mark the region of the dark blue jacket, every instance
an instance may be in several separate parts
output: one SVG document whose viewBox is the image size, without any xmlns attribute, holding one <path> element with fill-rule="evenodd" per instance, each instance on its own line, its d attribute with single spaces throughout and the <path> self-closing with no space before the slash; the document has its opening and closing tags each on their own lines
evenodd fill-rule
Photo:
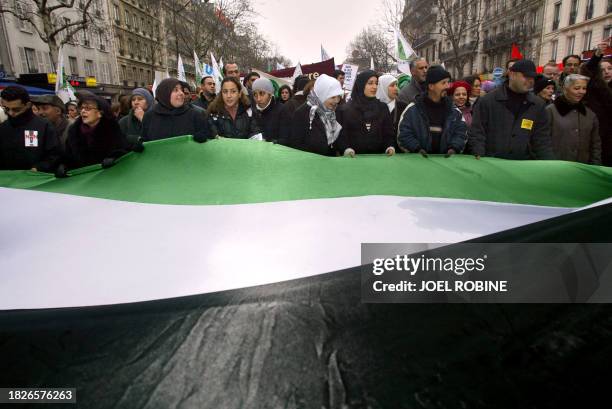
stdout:
<svg viewBox="0 0 612 409">
<path fill-rule="evenodd" d="M 398 144 L 401 149 L 411 152 L 417 152 L 422 149 L 430 153 L 446 153 L 451 147 L 458 153 L 464 150 L 467 137 L 467 126 L 460 111 L 454 107 L 449 97 L 445 98 L 447 106 L 447 113 L 445 122 L 443 128 L 440 143 L 440 152 L 432 152 L 432 141 L 429 126 L 429 122 L 424 105 L 423 96 L 419 96 L 414 103 L 409 104 L 400 118 L 398 136 Z"/>
</svg>

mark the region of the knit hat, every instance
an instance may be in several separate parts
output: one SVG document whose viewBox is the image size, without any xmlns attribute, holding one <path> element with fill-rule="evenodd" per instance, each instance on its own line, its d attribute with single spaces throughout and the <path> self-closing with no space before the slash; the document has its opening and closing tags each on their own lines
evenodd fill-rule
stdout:
<svg viewBox="0 0 612 409">
<path fill-rule="evenodd" d="M 425 84 L 434 84 L 446 78 L 450 79 L 451 77 L 450 73 L 443 68 L 442 66 L 438 65 L 432 65 L 427 71 Z"/>
<path fill-rule="evenodd" d="M 551 85 L 555 86 L 555 82 L 553 80 L 549 79 L 544 76 L 540 74 L 536 76 L 534 84 L 534 94 L 538 94 L 544 89 L 548 86 Z"/>
<path fill-rule="evenodd" d="M 272 83 L 269 79 L 265 78 L 259 78 L 253 82 L 252 86 L 252 90 L 253 92 L 258 91 L 263 91 L 269 94 L 274 95 L 274 87 Z"/>
<path fill-rule="evenodd" d="M 449 96 L 453 96 L 456 89 L 460 87 L 462 87 L 466 89 L 468 96 L 471 94 L 471 87 L 468 82 L 462 81 L 456 81 L 451 84 L 448 90 L 448 94 Z"/>
<path fill-rule="evenodd" d="M 147 104 L 147 111 L 151 109 L 152 109 L 154 101 L 153 95 L 146 89 L 142 88 L 137 88 L 132 91 L 132 97 L 135 96 L 140 96 L 144 98 L 146 100 Z"/>
<path fill-rule="evenodd" d="M 170 102 L 172 92 L 174 89 L 180 82 L 178 79 L 172 78 L 167 78 L 162 80 L 156 89 L 156 96 L 155 98 L 159 103 L 167 108 L 171 109 L 173 108 Z"/>
<path fill-rule="evenodd" d="M 326 74 L 322 74 L 316 79 L 314 86 L 314 92 L 321 102 L 325 102 L 329 98 L 337 96 L 342 97 L 344 93 L 341 87 L 340 82 Z"/>
</svg>

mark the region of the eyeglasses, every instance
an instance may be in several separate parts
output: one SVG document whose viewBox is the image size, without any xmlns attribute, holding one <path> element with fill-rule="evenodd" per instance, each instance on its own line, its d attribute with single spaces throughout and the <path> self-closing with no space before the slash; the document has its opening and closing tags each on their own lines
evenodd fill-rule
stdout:
<svg viewBox="0 0 612 409">
<path fill-rule="evenodd" d="M 94 110 L 98 110 L 97 107 L 92 106 L 88 106 L 84 105 L 79 108 L 80 111 L 84 111 L 88 112 Z"/>
</svg>

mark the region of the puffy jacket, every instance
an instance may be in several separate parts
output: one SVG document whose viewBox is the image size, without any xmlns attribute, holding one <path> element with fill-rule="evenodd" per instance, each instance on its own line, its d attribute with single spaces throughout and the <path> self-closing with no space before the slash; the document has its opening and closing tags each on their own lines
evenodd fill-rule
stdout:
<svg viewBox="0 0 612 409">
<path fill-rule="evenodd" d="M 235 120 L 225 111 L 221 113 L 209 113 L 208 121 L 213 136 L 218 136 L 230 138 L 247 139 L 261 133 L 261 131 L 253 114 L 252 108 L 239 104 L 238 110 Z"/>
</svg>

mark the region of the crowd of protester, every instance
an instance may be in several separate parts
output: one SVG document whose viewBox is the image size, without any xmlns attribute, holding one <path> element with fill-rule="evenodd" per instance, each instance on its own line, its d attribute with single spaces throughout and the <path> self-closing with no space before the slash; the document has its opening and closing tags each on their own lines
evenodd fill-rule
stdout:
<svg viewBox="0 0 612 409">
<path fill-rule="evenodd" d="M 553 159 L 612 166 L 612 64 L 603 54 L 607 44 L 600 44 L 592 57 L 584 63 L 575 55 L 564 57 L 562 73 L 554 62 L 547 63 L 539 75 L 531 60 L 510 60 L 502 82 L 483 81 L 476 75 L 454 80 L 442 65 L 430 66 L 423 57 L 411 61 L 411 82 L 399 90 L 396 76 L 368 70 L 357 74 L 350 97 L 343 91 L 344 73 L 337 70 L 333 76 L 323 74 L 312 80 L 307 76 L 297 76 L 292 87 L 285 85 L 276 90 L 272 81 L 250 71 L 241 82 L 238 64 L 228 63 L 223 68 L 224 78 L 216 95 L 214 78 L 204 77 L 196 93 L 187 83 L 169 77 L 156 87 L 155 96 L 148 89 L 138 88 L 111 104 L 102 97 L 86 91 L 78 93 L 78 101 L 65 104 L 55 95 L 31 96 L 19 85 L 6 87 L 0 95 L 2 110 L 0 118 L 0 169 L 24 169 L 66 175 L 69 170 L 93 164 L 112 166 L 119 157 L 130 151 L 142 152 L 144 142 L 190 134 L 201 143 L 217 137 L 263 140 L 322 155 L 352 157 L 363 154 L 418 154 L 426 157 L 430 154 L 488 156 L 514 160 Z"/>
</svg>

